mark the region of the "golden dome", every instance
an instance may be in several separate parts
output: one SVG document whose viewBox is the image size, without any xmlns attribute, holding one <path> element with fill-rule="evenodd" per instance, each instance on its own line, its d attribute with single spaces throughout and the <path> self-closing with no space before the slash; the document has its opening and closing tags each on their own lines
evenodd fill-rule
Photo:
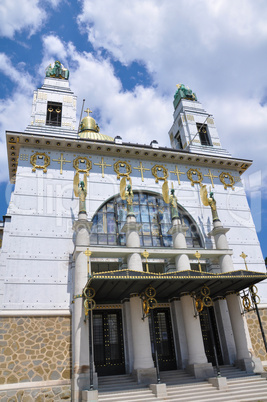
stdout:
<svg viewBox="0 0 267 402">
<path fill-rule="evenodd" d="M 104 135 L 99 132 L 99 127 L 95 121 L 89 114 L 93 112 L 89 109 L 84 110 L 88 115 L 82 119 L 79 129 L 79 137 L 81 138 L 85 138 L 94 140 L 109 141 L 114 141 L 114 140 L 111 136 Z"/>
</svg>

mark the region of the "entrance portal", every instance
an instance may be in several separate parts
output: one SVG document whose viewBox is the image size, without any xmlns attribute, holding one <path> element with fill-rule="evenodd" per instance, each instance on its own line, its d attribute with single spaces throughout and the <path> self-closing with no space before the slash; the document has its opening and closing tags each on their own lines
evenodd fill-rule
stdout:
<svg viewBox="0 0 267 402">
<path fill-rule="evenodd" d="M 159 366 L 160 371 L 173 370 L 177 368 L 176 362 L 176 358 L 174 346 L 173 335 L 171 321 L 170 312 L 169 308 L 157 308 L 159 309 L 150 310 L 150 313 L 154 315 L 155 331 L 157 347 Z M 152 332 L 151 320 L 149 316 L 149 321 L 150 331 L 152 350 L 152 355 L 155 363 L 155 353 L 154 338 Z"/>
<path fill-rule="evenodd" d="M 221 350 L 219 337 L 217 327 L 215 315 L 213 307 L 209 307 L 210 318 L 211 324 L 211 328 L 210 326 L 208 316 L 207 308 L 204 309 L 199 313 L 202 332 L 204 345 L 206 354 L 208 361 L 215 366 L 215 358 L 213 346 L 212 341 L 212 335 L 211 330 L 213 332 L 218 360 L 219 365 L 223 365 L 223 359 Z"/>
<path fill-rule="evenodd" d="M 111 310 L 107 311 L 93 311 L 93 328 L 94 350 L 94 360 L 96 372 L 101 376 L 105 375 L 124 374 L 125 372 L 124 351 L 122 325 L 122 317 L 121 310 Z"/>
</svg>

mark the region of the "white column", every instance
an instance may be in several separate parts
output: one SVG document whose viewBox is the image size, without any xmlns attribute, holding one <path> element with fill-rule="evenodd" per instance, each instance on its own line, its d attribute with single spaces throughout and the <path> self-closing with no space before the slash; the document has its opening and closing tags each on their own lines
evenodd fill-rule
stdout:
<svg viewBox="0 0 267 402">
<path fill-rule="evenodd" d="M 142 308 L 142 301 L 138 295 L 131 295 L 130 300 L 131 323 L 132 329 L 133 353 L 133 366 L 134 374 L 137 378 L 138 382 L 146 383 L 150 384 L 156 382 L 156 371 L 152 357 L 150 335 L 148 318 L 142 320 L 143 313 Z"/>
<path fill-rule="evenodd" d="M 184 327 L 186 336 L 188 353 L 188 364 L 186 368 L 187 371 L 193 374 L 198 378 L 208 378 L 212 373 L 212 365 L 207 360 L 205 352 L 201 328 L 199 316 L 195 314 L 194 306 L 193 305 L 194 301 L 190 295 L 184 295 L 180 297 L 181 303 L 183 317 Z M 172 227 L 168 233 L 172 234 L 173 242 L 173 248 L 178 249 L 187 249 L 185 234 L 187 230 L 186 225 L 181 224 L 180 220 L 175 217 L 172 221 Z M 176 271 L 191 270 L 189 257 L 186 253 L 176 255 L 175 259 Z M 184 347 L 180 344 L 180 348 Z"/>
<path fill-rule="evenodd" d="M 173 243 L 173 248 L 178 249 L 186 249 L 187 247 L 185 236 L 186 230 L 187 232 L 187 227 L 186 225 L 182 225 L 178 219 L 173 219 L 172 222 L 172 228 L 168 231 L 170 232 L 167 233 L 172 235 Z M 185 254 L 178 254 L 175 258 L 175 262 L 176 270 L 178 271 L 185 270 L 189 270 L 191 269 L 190 265 L 190 261 L 188 255 L 184 253 Z"/>
<path fill-rule="evenodd" d="M 180 368 L 186 368 L 188 361 L 188 352 L 187 339 L 184 322 L 182 309 L 182 305 L 180 300 L 175 299 L 171 300 L 170 307 L 172 319 L 174 335 L 174 339 L 178 366 Z"/>
<path fill-rule="evenodd" d="M 200 322 L 199 315 L 195 316 L 194 306 L 193 305 L 194 301 L 190 295 L 185 295 L 181 297 L 182 310 L 187 341 L 188 347 L 188 364 L 198 364 L 207 363 L 207 358 L 205 352 Z"/>
<path fill-rule="evenodd" d="M 208 378 L 214 375 L 212 364 L 208 363 L 205 351 L 204 346 L 200 322 L 199 316 L 195 312 L 194 306 L 193 305 L 194 301 L 191 296 L 189 294 L 181 296 L 181 300 L 184 323 L 185 331 L 187 340 L 188 350 L 188 365 L 186 368 L 187 371 L 192 374 L 197 378 Z"/>
<path fill-rule="evenodd" d="M 136 248 L 140 248 L 140 241 L 139 232 L 141 225 L 141 224 L 136 223 L 136 219 L 134 215 L 128 215 L 127 217 L 127 221 L 123 228 L 122 227 L 122 232 L 126 233 L 126 245 L 127 247 Z M 142 259 L 140 254 L 136 252 L 132 252 L 134 253 L 129 254 L 127 258 L 127 265 L 129 270 L 143 271 Z"/>
<path fill-rule="evenodd" d="M 74 222 L 73 228 L 76 234 L 76 238 L 74 255 L 75 261 L 74 283 L 72 321 L 73 341 L 72 364 L 73 368 L 72 383 L 72 400 L 76 402 L 81 400 L 82 390 L 88 389 L 89 385 L 89 341 L 88 320 L 85 321 L 85 315 L 83 303 L 82 292 L 87 282 L 88 276 L 87 269 L 87 258 L 84 252 L 89 245 L 89 235 L 91 224 L 85 218 L 85 214 L 79 214 L 78 221 Z M 96 383 L 97 378 L 95 373 L 94 383 Z"/>
<path fill-rule="evenodd" d="M 236 348 L 236 363 L 240 368 L 244 369 L 248 372 L 259 371 L 263 370 L 262 365 L 259 359 L 251 356 L 249 345 L 251 344 L 244 320 L 244 318 L 241 313 L 240 299 L 238 295 L 234 293 L 231 293 L 226 296 L 230 319 Z M 220 221 L 215 221 L 213 230 L 208 234 L 214 237 L 217 250 L 224 249 L 229 249 L 228 240 L 227 242 L 226 233 L 230 230 L 223 227 Z M 222 273 L 229 272 L 234 270 L 233 262 L 230 255 L 225 255 L 220 257 L 219 261 Z"/>
<path fill-rule="evenodd" d="M 226 298 L 228 306 L 231 323 L 236 346 L 236 359 L 239 360 L 247 358 L 250 358 L 250 354 L 248 348 L 247 340 L 245 332 L 244 320 L 241 314 L 240 305 L 239 299 L 235 293 L 227 294 Z"/>
</svg>

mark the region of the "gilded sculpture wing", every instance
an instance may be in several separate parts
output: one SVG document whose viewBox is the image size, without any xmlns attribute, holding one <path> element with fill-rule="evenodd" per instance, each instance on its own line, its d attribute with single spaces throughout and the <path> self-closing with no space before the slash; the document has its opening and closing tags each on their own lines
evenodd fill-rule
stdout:
<svg viewBox="0 0 267 402">
<path fill-rule="evenodd" d="M 78 197 L 79 195 L 78 190 L 79 192 L 79 173 L 77 170 L 75 176 L 74 174 L 73 187 L 75 196 Z"/>
<path fill-rule="evenodd" d="M 84 177 L 84 187 L 87 195 L 87 175 L 85 172 Z"/>
<path fill-rule="evenodd" d="M 166 180 L 165 180 L 162 186 L 162 192 L 163 198 L 165 202 L 165 203 L 169 204 L 170 200 L 169 193 L 168 181 Z"/>
<path fill-rule="evenodd" d="M 125 191 L 126 193 L 126 177 L 122 177 L 121 181 L 120 182 L 120 191 L 121 199 L 124 200 L 125 200 L 126 196 Z"/>
<path fill-rule="evenodd" d="M 206 185 L 202 185 L 202 183 L 200 189 L 200 194 L 201 200 L 204 206 L 209 206 L 209 204 L 207 194 L 207 190 Z"/>
</svg>

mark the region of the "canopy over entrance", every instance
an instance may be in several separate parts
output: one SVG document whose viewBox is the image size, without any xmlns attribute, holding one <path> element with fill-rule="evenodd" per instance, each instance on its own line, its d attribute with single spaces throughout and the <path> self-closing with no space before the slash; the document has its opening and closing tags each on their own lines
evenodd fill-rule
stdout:
<svg viewBox="0 0 267 402">
<path fill-rule="evenodd" d="M 202 286 L 206 285 L 210 290 L 210 297 L 213 298 L 220 296 L 224 297 L 229 292 L 238 292 L 267 278 L 267 275 L 259 272 L 251 271 L 241 270 L 218 274 L 209 273 L 190 270 L 160 274 L 139 271 L 127 270 L 116 271 L 97 273 L 93 274 L 87 281 L 86 287 L 92 287 L 95 291 L 94 300 L 98 303 L 120 303 L 123 299 L 128 298 L 131 294 L 136 293 L 141 294 L 150 285 L 156 290 L 157 300 L 162 302 L 166 302 L 175 297 L 179 297 L 184 293 L 199 292 Z"/>
</svg>

